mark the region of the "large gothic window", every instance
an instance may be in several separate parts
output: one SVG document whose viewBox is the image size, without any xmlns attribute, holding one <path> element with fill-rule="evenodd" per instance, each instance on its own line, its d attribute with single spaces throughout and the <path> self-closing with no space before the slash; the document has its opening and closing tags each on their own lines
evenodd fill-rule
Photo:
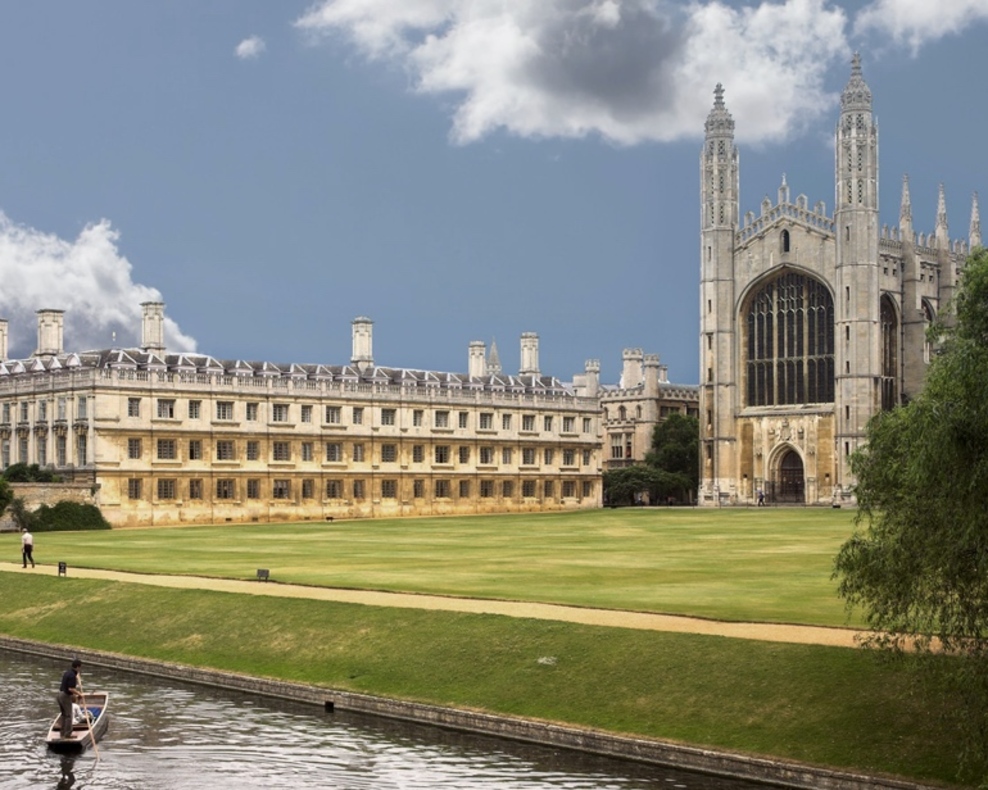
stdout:
<svg viewBox="0 0 988 790">
<path fill-rule="evenodd" d="M 747 405 L 754 406 L 832 403 L 834 398 L 834 311 L 832 298 L 827 288 L 815 279 L 795 272 L 788 272 L 767 283 L 750 298 L 747 311 L 747 341 L 746 345 Z"/>
<path fill-rule="evenodd" d="M 880 319 L 882 343 L 882 376 L 881 380 L 882 410 L 892 410 L 898 403 L 898 362 L 898 341 L 899 337 L 898 324 L 895 308 L 891 300 L 887 295 L 883 295 L 880 304 Z"/>
</svg>

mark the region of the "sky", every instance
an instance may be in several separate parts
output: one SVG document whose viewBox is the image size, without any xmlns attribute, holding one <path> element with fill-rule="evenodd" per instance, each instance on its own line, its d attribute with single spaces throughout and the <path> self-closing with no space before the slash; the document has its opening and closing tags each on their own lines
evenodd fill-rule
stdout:
<svg viewBox="0 0 988 790">
<path fill-rule="evenodd" d="M 674 383 L 698 381 L 699 153 L 715 84 L 722 82 L 741 154 L 741 215 L 775 194 L 784 172 L 792 192 L 833 208 L 833 132 L 852 54 L 860 50 L 880 129 L 881 223 L 897 225 L 901 176 L 909 174 L 915 230 L 933 232 L 939 184 L 945 186 L 951 237 L 967 239 L 973 193 L 980 190 L 988 221 L 988 0 L 719 0 L 170 0 L 165 4 L 118 0 L 0 0 L 0 316 L 10 321 L 10 357 L 30 356 L 37 344 L 36 310 L 63 309 L 66 351 L 138 345 L 142 301 L 166 302 L 166 346 L 230 359 L 346 365 L 351 355 L 350 321 L 361 315 L 374 320 L 374 357 L 377 365 L 466 372 L 470 341 L 496 342 L 505 373 L 518 372 L 520 334 L 539 333 L 541 372 L 569 381 L 591 357 L 601 361 L 603 383 L 618 383 L 624 347 L 659 355 Z"/>
</svg>

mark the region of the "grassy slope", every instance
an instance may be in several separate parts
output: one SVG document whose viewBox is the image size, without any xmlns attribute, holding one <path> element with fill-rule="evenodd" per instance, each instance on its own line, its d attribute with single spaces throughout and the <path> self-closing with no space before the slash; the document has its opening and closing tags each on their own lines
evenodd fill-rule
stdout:
<svg viewBox="0 0 988 790">
<path fill-rule="evenodd" d="M 938 726 L 938 712 L 902 693 L 909 678 L 861 651 L 615 629 L 489 616 L 393 609 L 182 590 L 18 573 L 0 573 L 0 632 L 21 637 L 331 686 L 356 691 L 551 720 L 868 771 L 878 771 L 929 779 L 948 779 L 953 775 L 952 734 Z"/>
<path fill-rule="evenodd" d="M 676 508 L 599 510 L 573 513 L 236 526 L 73 533 L 44 533 L 36 537 L 38 560 L 144 572 L 183 573 L 241 578 L 252 577 L 257 567 L 268 567 L 276 580 L 309 584 L 552 602 L 611 608 L 688 614 L 723 619 L 842 625 L 848 620 L 830 579 L 833 556 L 852 530 L 852 514 L 845 510 L 795 509 L 697 510 Z M 17 557 L 13 544 L 4 554 Z"/>
</svg>

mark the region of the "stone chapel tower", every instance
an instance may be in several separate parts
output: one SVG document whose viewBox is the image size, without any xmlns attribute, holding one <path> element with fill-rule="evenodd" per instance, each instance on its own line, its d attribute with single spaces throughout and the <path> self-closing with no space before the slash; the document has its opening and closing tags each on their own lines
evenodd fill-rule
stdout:
<svg viewBox="0 0 988 790">
<path fill-rule="evenodd" d="M 945 190 L 941 185 L 933 233 L 914 232 L 908 179 L 903 178 L 898 229 L 879 225 L 878 130 L 859 55 L 853 57 L 850 79 L 843 91 L 835 138 L 835 205 L 832 217 L 821 200 L 811 207 L 805 194 L 793 198 L 784 174 L 775 203 L 766 195 L 757 216 L 752 210 L 740 217 L 738 152 L 734 143 L 734 122 L 725 105 L 723 88 L 719 84 L 706 122 L 700 172 L 701 223 L 700 339 L 701 504 L 714 505 L 757 501 L 760 491 L 768 502 L 827 504 L 853 501 L 852 455 L 865 442 L 867 422 L 880 411 L 891 409 L 915 396 L 922 388 L 931 351 L 925 331 L 951 301 L 969 248 L 981 242 L 979 204 L 974 196 L 968 241 L 949 239 Z"/>
<path fill-rule="evenodd" d="M 835 157 L 835 200 L 836 268 L 834 286 L 835 318 L 835 406 L 838 470 L 837 485 L 846 484 L 850 479 L 849 457 L 863 440 L 867 421 L 882 408 L 882 395 L 876 374 L 881 368 L 880 298 L 878 256 L 879 222 L 878 207 L 878 129 L 873 117 L 871 92 L 863 78 L 860 57 L 855 53 L 850 80 L 841 95 L 841 111 L 836 132 Z"/>
<path fill-rule="evenodd" d="M 736 428 L 733 415 L 738 404 L 733 324 L 735 295 L 734 246 L 739 216 L 739 154 L 734 142 L 734 120 L 724 104 L 724 89 L 719 83 L 714 92 L 715 102 L 705 124 L 705 141 L 700 163 L 701 191 L 701 220 L 700 353 L 701 367 L 699 405 L 702 442 L 700 479 L 702 488 L 711 497 L 729 497 L 737 474 L 735 460 Z"/>
</svg>

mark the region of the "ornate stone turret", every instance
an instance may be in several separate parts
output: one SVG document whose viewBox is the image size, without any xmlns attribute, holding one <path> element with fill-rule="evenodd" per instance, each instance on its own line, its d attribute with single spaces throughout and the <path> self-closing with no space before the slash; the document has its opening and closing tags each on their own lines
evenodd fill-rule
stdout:
<svg viewBox="0 0 988 790">
<path fill-rule="evenodd" d="M 0 319 L 0 362 L 5 361 L 8 356 L 8 342 L 9 332 L 8 321 L 5 319 Z"/>
<path fill-rule="evenodd" d="M 938 247 L 947 248 L 950 243 L 944 184 L 939 184 L 938 203 L 935 234 Z"/>
<path fill-rule="evenodd" d="M 838 486 L 851 482 L 850 456 L 865 439 L 865 427 L 882 402 L 880 379 L 874 372 L 882 370 L 879 272 L 878 129 L 873 117 L 871 92 L 863 78 L 860 55 L 855 53 L 851 66 L 851 76 L 841 95 L 841 111 L 837 127 L 835 151 L 836 205 L 834 219 L 836 236 L 835 333 L 839 340 L 835 345 L 835 412 L 839 417 L 835 436 L 838 449 Z"/>
<path fill-rule="evenodd" d="M 723 85 L 717 84 L 714 93 L 714 105 L 706 120 L 704 147 L 700 157 L 701 227 L 701 273 L 700 296 L 701 343 L 700 366 L 700 412 L 710 415 L 711 430 L 705 435 L 702 449 L 701 484 L 702 496 L 711 497 L 715 491 L 728 492 L 736 475 L 733 451 L 737 438 L 733 417 L 737 394 L 737 374 L 734 358 L 736 350 L 732 334 L 732 312 L 735 307 L 735 244 L 739 221 L 739 197 L 740 189 L 739 154 L 734 142 L 735 122 L 725 106 Z"/>
<path fill-rule="evenodd" d="M 500 375 L 502 372 L 502 366 L 499 357 L 496 341 L 492 339 L 492 341 L 486 364 L 488 375 Z"/>
<path fill-rule="evenodd" d="M 902 192 L 900 208 L 900 217 L 899 222 L 900 234 L 903 241 L 907 239 L 912 242 L 913 238 L 912 211 L 908 175 L 904 175 L 902 183 Z"/>
<path fill-rule="evenodd" d="M 630 389 L 641 386 L 643 382 L 643 350 L 640 348 L 627 348 L 623 350 L 623 366 L 620 387 L 623 389 Z"/>
<path fill-rule="evenodd" d="M 979 209 L 978 194 L 976 191 L 973 195 L 969 236 L 969 244 L 971 249 L 982 245 L 982 240 L 980 218 Z"/>
</svg>

